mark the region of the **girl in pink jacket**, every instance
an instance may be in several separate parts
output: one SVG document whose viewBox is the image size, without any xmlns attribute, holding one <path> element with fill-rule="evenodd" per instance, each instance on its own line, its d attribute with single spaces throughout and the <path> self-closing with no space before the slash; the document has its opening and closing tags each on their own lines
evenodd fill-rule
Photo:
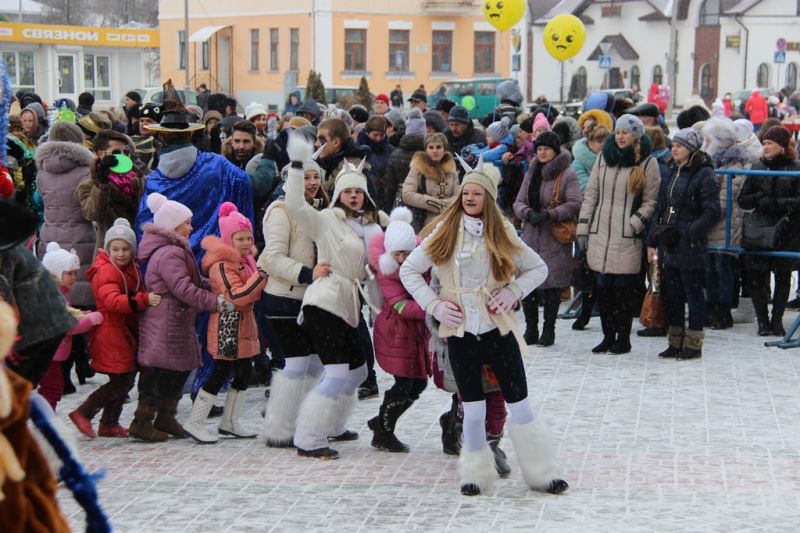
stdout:
<svg viewBox="0 0 800 533">
<path fill-rule="evenodd" d="M 368 252 L 370 266 L 375 273 L 383 299 L 381 311 L 375 320 L 374 335 L 374 345 L 378 364 L 387 372 L 394 376 L 395 384 L 385 394 L 378 416 L 369 421 L 368 426 L 374 433 L 371 445 L 380 450 L 391 452 L 409 452 L 409 447 L 396 438 L 394 431 L 397 420 L 417 399 L 426 386 L 430 370 L 427 348 L 429 333 L 425 323 L 425 312 L 414 300 L 400 281 L 399 267 L 419 242 L 411 225 L 413 216 L 409 208 L 399 207 L 392 211 L 390 224 L 384 234 L 376 236 L 369 244 Z"/>
<path fill-rule="evenodd" d="M 80 260 L 75 252 L 62 249 L 58 243 L 52 242 L 47 245 L 45 254 L 42 260 L 43 265 L 48 271 L 59 286 L 67 302 L 68 311 L 79 321 L 77 326 L 67 332 L 61 342 L 46 373 L 39 383 L 39 392 L 48 402 L 55 411 L 58 401 L 63 397 L 64 379 L 62 368 L 62 362 L 68 358 L 72 349 L 72 336 L 87 333 L 91 328 L 102 323 L 103 319 L 102 313 L 94 312 L 86 314 L 69 306 L 69 292 L 77 280 L 80 264 Z"/>
</svg>

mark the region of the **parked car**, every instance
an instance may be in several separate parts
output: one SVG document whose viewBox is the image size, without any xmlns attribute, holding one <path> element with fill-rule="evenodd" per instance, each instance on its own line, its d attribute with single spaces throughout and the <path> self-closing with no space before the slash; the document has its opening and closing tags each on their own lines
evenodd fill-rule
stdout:
<svg viewBox="0 0 800 533">
<path fill-rule="evenodd" d="M 462 104 L 464 98 L 470 96 L 474 98 L 476 104 L 470 111 L 470 118 L 483 118 L 494 110 L 499 103 L 496 98 L 496 85 L 511 78 L 474 78 L 448 81 L 441 83 L 428 97 L 428 108 L 435 108 L 440 99 L 447 98 L 458 104 Z"/>
<path fill-rule="evenodd" d="M 358 89 L 356 86 L 325 86 L 326 104 L 329 105 L 338 104 L 342 97 L 351 97 L 355 95 Z M 298 86 L 289 92 L 300 91 L 301 99 L 305 98 L 306 86 Z M 370 92 L 371 99 L 374 101 L 374 96 Z"/>
<path fill-rule="evenodd" d="M 135 91 L 142 97 L 142 104 L 150 103 L 159 104 L 163 104 L 163 88 L 159 86 L 157 87 L 153 87 L 133 89 Z M 190 89 L 189 100 L 189 105 L 197 105 L 197 96 L 196 91 Z M 179 88 L 178 87 L 177 91 L 183 103 L 184 98 L 184 90 Z M 124 108 L 124 97 L 120 105 Z"/>
</svg>

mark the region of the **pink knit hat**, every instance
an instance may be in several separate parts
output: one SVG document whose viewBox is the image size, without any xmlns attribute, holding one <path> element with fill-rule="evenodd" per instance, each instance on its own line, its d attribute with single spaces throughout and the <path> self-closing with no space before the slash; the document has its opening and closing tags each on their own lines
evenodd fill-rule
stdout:
<svg viewBox="0 0 800 533">
<path fill-rule="evenodd" d="M 545 115 L 541 113 L 537 113 L 534 119 L 533 128 L 532 128 L 534 135 L 538 129 L 542 128 L 546 130 L 551 130 L 550 124 Z"/>
<path fill-rule="evenodd" d="M 192 211 L 184 205 L 175 201 L 169 200 L 161 194 L 155 192 L 148 195 L 146 204 L 154 216 L 154 225 L 165 230 L 174 230 L 193 216 Z"/>
<path fill-rule="evenodd" d="M 230 202 L 225 202 L 220 206 L 218 223 L 220 230 L 221 238 L 225 244 L 233 246 L 232 235 L 237 232 L 246 230 L 252 232 L 252 226 L 250 220 L 239 212 L 234 204 Z"/>
</svg>

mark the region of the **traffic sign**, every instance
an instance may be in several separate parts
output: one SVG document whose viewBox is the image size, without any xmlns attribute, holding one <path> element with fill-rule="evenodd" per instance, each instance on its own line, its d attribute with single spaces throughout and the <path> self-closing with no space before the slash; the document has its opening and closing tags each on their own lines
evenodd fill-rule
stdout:
<svg viewBox="0 0 800 533">
<path fill-rule="evenodd" d="M 599 44 L 599 48 L 600 48 L 603 55 L 607 55 L 612 45 L 608 42 L 607 41 L 603 41 Z"/>
<path fill-rule="evenodd" d="M 776 64 L 784 64 L 786 61 L 786 52 L 784 51 L 777 51 L 775 52 L 774 53 L 774 61 L 772 61 Z"/>
<path fill-rule="evenodd" d="M 776 47 L 778 51 L 785 51 L 786 49 L 786 39 L 782 37 L 778 39 L 776 43 Z"/>
<path fill-rule="evenodd" d="M 599 67 L 602 69 L 610 69 L 612 64 L 612 61 L 611 56 L 607 55 L 602 55 L 600 56 L 599 57 Z"/>
</svg>

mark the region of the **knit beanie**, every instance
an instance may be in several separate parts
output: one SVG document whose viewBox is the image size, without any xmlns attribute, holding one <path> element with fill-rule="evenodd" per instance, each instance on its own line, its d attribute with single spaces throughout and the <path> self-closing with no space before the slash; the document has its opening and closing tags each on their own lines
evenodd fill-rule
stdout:
<svg viewBox="0 0 800 533">
<path fill-rule="evenodd" d="M 474 170 L 466 173 L 462 182 L 462 191 L 464 186 L 470 183 L 478 184 L 486 190 L 493 200 L 497 200 L 498 186 L 500 179 L 500 173 L 496 166 L 486 163 L 481 172 Z"/>
<path fill-rule="evenodd" d="M 762 142 L 768 140 L 773 142 L 779 145 L 785 149 L 788 147 L 791 139 L 791 134 L 785 127 L 776 125 L 769 128 L 762 138 Z"/>
<path fill-rule="evenodd" d="M 84 141 L 84 136 L 79 127 L 73 123 L 62 121 L 55 121 L 49 129 L 48 137 L 48 141 L 67 142 L 80 144 Z"/>
<path fill-rule="evenodd" d="M 616 124 L 615 131 L 623 130 L 627 130 L 634 134 L 639 139 L 643 137 L 645 133 L 644 125 L 638 117 L 629 114 L 625 114 L 618 118 Z"/>
<path fill-rule="evenodd" d="M 682 111 L 679 114 L 677 118 L 677 124 L 680 129 L 688 128 L 695 124 L 696 122 L 708 120 L 710 117 L 710 113 L 703 107 L 696 105 Z"/>
<path fill-rule="evenodd" d="M 536 132 L 539 129 L 550 130 L 551 128 L 550 123 L 543 113 L 538 113 L 535 117 L 533 123 L 532 132 Z"/>
<path fill-rule="evenodd" d="M 420 135 L 424 136 L 426 133 L 426 123 L 421 110 L 417 108 L 412 108 L 408 113 L 408 118 L 406 122 L 406 135 Z"/>
<path fill-rule="evenodd" d="M 444 132 L 446 129 L 446 125 L 444 120 L 441 115 L 437 112 L 433 111 L 428 111 L 423 114 L 424 120 L 425 118 L 426 128 L 433 128 L 437 132 Z"/>
<path fill-rule="evenodd" d="M 336 177 L 334 189 L 331 199 L 331 205 L 335 205 L 343 191 L 350 188 L 359 189 L 364 192 L 365 200 L 375 205 L 375 203 L 369 194 L 366 176 L 362 173 L 354 170 L 345 165 Z"/>
<path fill-rule="evenodd" d="M 56 278 L 60 283 L 63 272 L 74 271 L 80 269 L 80 261 L 74 250 L 69 251 L 62 249 L 57 242 L 50 242 L 46 248 L 46 252 L 42 260 L 43 265 L 48 272 Z"/>
<path fill-rule="evenodd" d="M 503 117 L 500 121 L 496 121 L 489 125 L 487 132 L 496 142 L 500 142 L 508 135 L 510 126 L 510 119 L 507 117 Z"/>
<path fill-rule="evenodd" d="M 390 104 L 390 100 L 388 96 L 384 93 L 379 93 L 375 98 L 375 102 L 380 101 L 384 103 L 385 105 L 389 106 Z"/>
<path fill-rule="evenodd" d="M 560 153 L 562 141 L 561 137 L 557 133 L 553 131 L 545 131 L 540 134 L 537 138 L 534 144 L 535 148 L 542 146 L 546 146 L 554 150 L 556 154 Z"/>
<path fill-rule="evenodd" d="M 29 109 L 33 111 L 36 115 L 38 120 L 43 120 L 46 116 L 44 108 L 41 103 L 37 102 L 30 102 L 24 109 Z"/>
<path fill-rule="evenodd" d="M 234 233 L 241 231 L 250 231 L 252 234 L 252 225 L 249 219 L 238 212 L 236 205 L 230 202 L 224 202 L 219 209 L 219 218 L 218 222 L 221 238 L 226 245 L 233 246 L 232 237 Z"/>
<path fill-rule="evenodd" d="M 747 119 L 738 119 L 734 121 L 733 127 L 736 133 L 736 138 L 738 142 L 743 142 L 750 138 L 754 133 L 754 127 L 752 123 Z"/>
<path fill-rule="evenodd" d="M 470 124 L 471 120 L 469 116 L 469 111 L 464 107 L 460 105 L 454 105 L 449 112 L 448 117 L 448 121 L 451 121 L 461 123 L 468 125 Z"/>
<path fill-rule="evenodd" d="M 252 102 L 246 106 L 245 111 L 245 116 L 246 120 L 250 120 L 260 115 L 265 115 L 267 114 L 266 110 L 262 104 L 256 102 Z"/>
<path fill-rule="evenodd" d="M 527 132 L 528 134 L 532 134 L 533 130 L 533 118 L 529 117 L 527 117 L 519 123 L 519 126 L 521 130 Z"/>
<path fill-rule="evenodd" d="M 499 101 L 507 100 L 519 105 L 523 102 L 523 96 L 516 81 L 511 80 L 507 80 L 500 83 L 496 86 L 496 96 Z"/>
<path fill-rule="evenodd" d="M 154 215 L 154 224 L 158 227 L 169 231 L 174 230 L 193 216 L 192 211 L 184 205 L 176 201 L 168 200 L 164 195 L 155 192 L 148 195 L 146 203 L 148 207 Z"/>
<path fill-rule="evenodd" d="M 385 232 L 384 243 L 384 248 L 387 253 L 402 251 L 412 251 L 416 246 L 417 239 L 413 228 L 411 225 L 413 218 L 412 212 L 406 207 L 400 206 L 393 209 L 390 215 L 390 222 Z"/>
<path fill-rule="evenodd" d="M 695 128 L 690 127 L 684 128 L 675 133 L 672 139 L 672 142 L 682 145 L 690 151 L 695 152 L 699 150 L 703 143 L 702 135 Z"/>
<path fill-rule="evenodd" d="M 382 116 L 396 129 L 405 123 L 405 118 L 403 114 L 400 110 L 396 108 L 392 108 L 386 113 Z"/>
<path fill-rule="evenodd" d="M 136 237 L 129 221 L 124 218 L 117 218 L 112 226 L 106 232 L 104 240 L 104 248 L 106 252 L 109 252 L 109 246 L 112 241 L 116 240 L 120 240 L 124 241 L 130 245 L 133 253 L 135 254 L 137 246 Z"/>
</svg>

